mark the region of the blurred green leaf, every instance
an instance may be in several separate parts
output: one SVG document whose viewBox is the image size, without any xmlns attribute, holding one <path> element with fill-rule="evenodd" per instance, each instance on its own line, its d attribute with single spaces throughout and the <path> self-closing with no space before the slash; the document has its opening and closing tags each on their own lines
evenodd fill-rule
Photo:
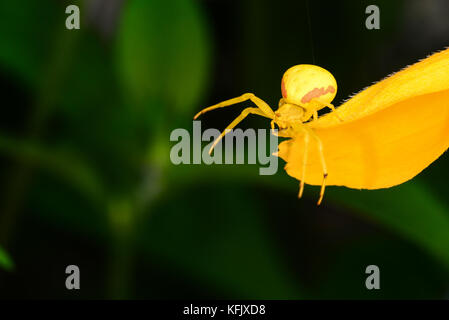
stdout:
<svg viewBox="0 0 449 320">
<path fill-rule="evenodd" d="M 334 201 L 360 213 L 371 220 L 378 222 L 386 226 L 391 230 L 422 247 L 442 261 L 449 270 L 449 210 L 431 191 L 428 187 L 419 180 L 416 179 L 402 185 L 388 189 L 364 191 L 357 191 L 344 188 L 329 188 L 327 196 Z"/>
<path fill-rule="evenodd" d="M 0 247 L 0 267 L 8 271 L 11 271 L 13 268 L 14 270 L 14 264 L 12 260 L 8 254 Z"/>
<path fill-rule="evenodd" d="M 118 40 L 118 63 L 124 85 L 135 103 L 144 104 L 153 99 L 161 101 L 170 108 L 178 113 L 183 112 L 188 113 L 205 90 L 210 57 L 208 39 L 202 16 L 195 1 L 187 0 L 174 0 L 170 1 L 160 0 L 136 0 L 127 2 L 124 10 Z M 162 111 L 158 107 L 153 108 L 155 113 Z"/>
<path fill-rule="evenodd" d="M 316 292 L 314 299 L 441 299 L 447 289 L 447 274 L 441 264 L 439 264 L 422 250 L 404 241 L 399 241 L 393 238 L 388 237 L 378 232 L 375 236 L 363 236 L 356 241 L 352 241 L 336 253 L 331 264 L 327 267 L 327 271 L 321 284 Z M 368 265 L 375 265 L 379 267 L 380 273 L 380 290 L 367 290 L 365 283 L 366 279 L 369 275 L 365 272 Z"/>
<path fill-rule="evenodd" d="M 145 227 L 143 237 L 144 249 L 151 252 L 152 264 L 161 264 L 168 263 L 175 266 L 193 278 L 204 282 L 206 286 L 219 288 L 225 296 L 252 299 L 279 299 L 298 298 L 301 294 L 300 284 L 296 283 L 278 251 L 268 225 L 260 213 L 263 209 L 257 202 L 255 196 L 251 195 L 248 190 L 234 184 L 217 185 L 214 180 L 213 189 L 206 185 L 191 187 L 189 192 L 181 193 L 177 192 L 164 198 L 156 207 L 152 208 L 153 214 Z"/>
<path fill-rule="evenodd" d="M 58 121 L 59 126 L 57 135 L 52 136 L 52 144 L 67 146 L 85 156 L 93 166 L 97 174 L 101 176 L 109 190 L 113 189 L 116 193 L 125 192 L 134 186 L 140 177 L 140 163 L 148 145 L 148 135 L 149 129 L 147 117 L 143 116 L 142 112 L 123 103 L 113 59 L 111 51 L 109 47 L 98 41 L 98 36 L 87 30 L 80 30 L 76 53 L 71 57 L 68 72 L 68 76 L 60 90 L 58 108 L 54 108 L 54 116 Z M 86 85 L 86 78 L 94 85 Z"/>
<path fill-rule="evenodd" d="M 339 207 L 347 208 L 354 214 L 362 216 L 374 223 L 382 225 L 403 238 L 421 247 L 442 263 L 449 269 L 449 209 L 446 202 L 431 187 L 418 178 L 402 185 L 388 189 L 378 190 L 365 190 L 361 191 L 340 187 L 328 187 L 322 207 L 331 206 L 333 202 Z M 185 184 L 192 183 L 200 183 L 208 180 L 211 175 L 217 183 L 236 181 L 247 181 L 251 184 L 264 185 L 271 185 L 283 190 L 291 190 L 296 193 L 296 185 L 293 180 L 289 185 L 291 178 L 286 176 L 285 172 L 279 172 L 273 176 L 258 176 L 256 166 L 236 166 L 231 169 L 209 166 L 198 166 L 194 171 L 184 166 L 175 166 L 173 181 L 181 181 Z M 308 187 L 305 197 L 314 196 L 320 191 L 317 187 Z"/>
<path fill-rule="evenodd" d="M 26 205 L 29 210 L 29 217 L 43 221 L 48 225 L 56 226 L 57 228 L 77 235 L 92 242 L 100 243 L 106 247 L 110 245 L 108 237 L 109 233 L 108 222 L 107 216 L 104 212 L 105 208 L 102 206 L 96 206 L 86 200 L 84 194 L 81 194 L 77 188 L 67 183 L 58 176 L 43 173 L 37 176 L 33 183 L 33 189 L 28 196 Z"/>
<path fill-rule="evenodd" d="M 58 4 L 54 1 L 46 0 L 20 1 L 0 1 L 0 63 L 2 68 L 9 70 L 23 79 L 28 83 L 36 83 L 38 79 L 42 76 L 41 72 L 47 60 L 46 58 L 51 50 L 55 33 L 58 32 L 57 24 L 60 23 L 60 28 L 64 28 L 64 22 L 65 16 L 63 7 Z"/>
<path fill-rule="evenodd" d="M 0 154 L 14 157 L 20 160 L 37 166 L 49 172 L 54 174 L 77 189 L 80 193 L 84 195 L 93 203 L 99 205 L 104 199 L 105 191 L 101 181 L 86 163 L 82 159 L 80 156 L 68 150 L 57 149 L 56 151 L 35 143 L 5 137 L 4 135 L 0 135 Z"/>
</svg>

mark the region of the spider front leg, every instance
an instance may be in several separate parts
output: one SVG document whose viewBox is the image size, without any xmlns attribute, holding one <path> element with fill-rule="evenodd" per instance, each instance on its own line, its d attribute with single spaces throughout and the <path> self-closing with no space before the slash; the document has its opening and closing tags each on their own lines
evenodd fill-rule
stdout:
<svg viewBox="0 0 449 320">
<path fill-rule="evenodd" d="M 212 110 L 225 107 L 239 103 L 247 100 L 251 100 L 262 112 L 270 118 L 274 118 L 274 112 L 267 103 L 262 100 L 251 93 L 245 93 L 239 97 L 233 98 L 219 103 L 210 107 L 204 109 L 199 112 L 194 116 L 194 120 L 198 118 L 201 115 Z"/>
<path fill-rule="evenodd" d="M 258 108 L 247 108 L 242 111 L 242 112 L 237 118 L 230 123 L 220 135 L 220 136 L 216 138 L 214 142 L 209 151 L 209 155 L 211 154 L 214 148 L 223 137 L 231 130 L 236 126 L 246 117 L 250 114 L 255 114 L 272 119 L 271 117 L 263 112 Z"/>
</svg>

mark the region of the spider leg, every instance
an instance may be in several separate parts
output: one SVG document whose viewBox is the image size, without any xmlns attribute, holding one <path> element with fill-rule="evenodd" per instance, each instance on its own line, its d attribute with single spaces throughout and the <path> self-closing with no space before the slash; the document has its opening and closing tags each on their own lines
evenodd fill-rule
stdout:
<svg viewBox="0 0 449 320">
<path fill-rule="evenodd" d="M 312 110 L 307 110 L 307 108 L 302 118 L 303 123 L 304 122 L 306 122 L 314 115 L 314 111 Z"/>
<path fill-rule="evenodd" d="M 275 132 L 275 120 L 273 119 L 270 124 L 271 126 L 271 131 L 272 129 L 271 133 L 276 136 L 279 136 L 279 134 Z"/>
<path fill-rule="evenodd" d="M 328 175 L 327 168 L 323 151 L 323 147 L 321 139 L 317 136 L 313 129 L 308 128 L 308 130 L 316 140 L 319 154 L 322 166 L 323 172 L 323 179 L 320 191 L 320 196 L 317 205 L 320 205 L 323 199 L 325 190 L 326 183 L 326 179 Z"/>
<path fill-rule="evenodd" d="M 299 193 L 298 194 L 298 198 L 301 198 L 303 194 L 304 188 L 305 175 L 307 158 L 308 154 L 309 138 L 309 134 L 307 130 L 305 130 L 304 135 L 304 150 L 302 167 L 302 171 L 301 176 Z"/>
<path fill-rule="evenodd" d="M 294 136 L 292 134 L 290 128 L 282 128 L 280 126 L 276 133 L 275 129 L 276 130 L 275 126 L 276 122 L 274 119 L 271 122 L 271 132 L 274 136 L 290 138 Z"/>
<path fill-rule="evenodd" d="M 218 143 L 225 135 L 242 121 L 246 117 L 250 114 L 256 114 L 264 117 L 271 118 L 263 112 L 258 108 L 245 108 L 239 116 L 230 123 L 220 135 L 220 136 L 216 138 L 214 142 L 209 151 L 209 155 L 211 154 L 214 148 Z"/>
<path fill-rule="evenodd" d="M 298 195 L 299 199 L 302 195 L 304 187 L 305 173 L 307 157 L 308 157 L 309 138 L 310 134 L 317 142 L 317 145 L 320 159 L 323 171 L 323 178 L 320 191 L 320 196 L 317 205 L 320 205 L 323 199 L 325 190 L 326 183 L 326 179 L 328 175 L 326 163 L 323 151 L 323 147 L 322 142 L 318 135 L 310 128 L 301 123 L 302 124 L 296 124 L 292 126 L 292 130 L 290 133 L 291 138 L 296 135 L 301 131 L 304 132 L 304 148 L 303 161 L 302 165 L 303 167 L 301 175 L 302 175 L 300 185 L 300 190 Z"/>
<path fill-rule="evenodd" d="M 330 104 L 325 105 L 332 110 L 332 114 L 336 116 L 340 122 L 343 122 L 344 121 L 338 114 L 335 107 L 334 108 L 333 104 L 332 104 L 328 103 Z"/>
<path fill-rule="evenodd" d="M 194 116 L 194 120 L 198 118 L 201 115 L 212 110 L 225 107 L 242 102 L 247 100 L 251 100 L 260 110 L 270 118 L 274 118 L 274 112 L 267 103 L 262 100 L 251 93 L 246 93 L 241 96 L 224 101 L 210 107 L 204 109 L 199 112 Z"/>
</svg>

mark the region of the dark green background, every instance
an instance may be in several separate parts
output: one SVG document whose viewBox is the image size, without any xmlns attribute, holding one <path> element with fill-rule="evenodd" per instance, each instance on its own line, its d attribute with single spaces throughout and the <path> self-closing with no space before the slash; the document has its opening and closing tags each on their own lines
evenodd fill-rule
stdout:
<svg viewBox="0 0 449 320">
<path fill-rule="evenodd" d="M 445 0 L 369 1 L 289 1 L 169 0 L 89 1 L 22 0 L 0 2 L 0 106 L 0 298 L 181 298 L 342 299 L 447 298 L 449 293 L 449 203 L 447 188 L 449 158 L 446 154 L 413 180 L 388 190 L 362 191 L 328 187 L 322 207 L 316 207 L 319 188 L 306 186 L 305 199 L 297 200 L 298 182 L 284 173 L 282 160 L 275 176 L 258 176 L 258 165 L 173 165 L 169 159 L 171 131 L 176 128 L 192 129 L 192 116 L 203 107 L 251 91 L 275 107 L 280 97 L 280 80 L 284 71 L 294 64 L 314 63 L 331 71 L 340 85 L 335 104 L 393 72 L 449 45 L 449 3 Z M 249 102 L 203 116 L 203 128 L 224 128 Z M 365 287 L 365 267 L 373 263 L 381 267 L 381 290 L 368 291 Z M 81 30 L 65 29 L 65 7 L 73 2 L 81 7 Z M 65 268 L 72 263 L 81 268 L 81 291 L 65 290 Z M 371 3 L 380 6 L 381 30 L 365 29 L 365 7 Z M 242 128 L 269 128 L 266 119 L 251 117 L 241 124 Z"/>
</svg>

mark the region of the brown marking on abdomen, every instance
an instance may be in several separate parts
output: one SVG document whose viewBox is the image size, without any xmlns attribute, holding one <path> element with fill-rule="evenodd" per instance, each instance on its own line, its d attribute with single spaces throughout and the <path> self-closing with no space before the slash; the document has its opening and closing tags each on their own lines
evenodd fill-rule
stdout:
<svg viewBox="0 0 449 320">
<path fill-rule="evenodd" d="M 328 93 L 333 93 L 335 92 L 335 88 L 334 87 L 329 85 L 327 89 L 323 88 L 315 88 L 309 92 L 305 95 L 303 97 L 301 100 L 302 103 L 306 103 L 310 102 L 313 98 L 317 98 Z"/>
</svg>

